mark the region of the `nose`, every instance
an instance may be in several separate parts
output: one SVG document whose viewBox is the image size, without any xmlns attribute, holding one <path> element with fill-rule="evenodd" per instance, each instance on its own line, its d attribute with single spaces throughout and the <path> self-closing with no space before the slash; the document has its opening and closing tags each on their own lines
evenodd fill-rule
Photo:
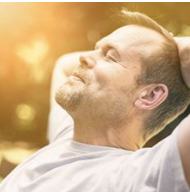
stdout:
<svg viewBox="0 0 190 192">
<path fill-rule="evenodd" d="M 89 68 L 93 68 L 95 64 L 95 56 L 93 52 L 95 51 L 88 51 L 90 52 L 83 53 L 79 58 L 79 60 L 81 64 L 81 66 L 84 66 Z"/>
</svg>

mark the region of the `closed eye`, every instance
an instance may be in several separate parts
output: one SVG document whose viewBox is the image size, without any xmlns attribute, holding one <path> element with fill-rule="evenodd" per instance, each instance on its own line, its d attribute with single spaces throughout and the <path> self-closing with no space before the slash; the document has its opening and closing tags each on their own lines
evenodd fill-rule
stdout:
<svg viewBox="0 0 190 192">
<path fill-rule="evenodd" d="M 118 62 L 116 61 L 118 60 L 116 56 L 117 56 L 114 49 L 110 49 L 105 53 L 105 57 L 110 60 L 114 62 Z"/>
<path fill-rule="evenodd" d="M 120 60 L 120 55 L 116 48 L 115 49 L 114 45 L 111 45 L 107 44 L 100 47 L 98 43 L 97 43 L 95 47 L 95 51 L 96 50 L 100 49 L 105 57 L 107 59 L 114 62 L 119 62 Z"/>
<path fill-rule="evenodd" d="M 126 66 L 122 64 L 122 63 L 118 57 L 118 53 L 114 50 L 116 49 L 112 49 L 108 50 L 105 54 L 105 56 L 107 60 L 115 63 L 120 65 L 125 68 L 126 68 Z"/>
<path fill-rule="evenodd" d="M 116 62 L 116 61 L 111 55 L 107 54 L 106 53 L 106 58 L 114 62 Z"/>
</svg>

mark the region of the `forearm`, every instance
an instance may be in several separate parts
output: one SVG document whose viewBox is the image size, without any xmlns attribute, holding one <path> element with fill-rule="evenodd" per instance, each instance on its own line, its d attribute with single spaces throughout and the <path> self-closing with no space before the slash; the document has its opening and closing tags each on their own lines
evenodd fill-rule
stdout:
<svg viewBox="0 0 190 192">
<path fill-rule="evenodd" d="M 189 155 L 190 147 L 190 116 L 189 114 L 178 126 L 178 145 L 181 158 L 183 166 L 186 179 L 190 187 L 190 153 Z M 179 53 L 181 69 L 182 76 L 186 84 L 190 89 L 190 37 L 176 37 L 175 40 L 176 41 Z"/>
<path fill-rule="evenodd" d="M 178 126 L 178 145 L 181 158 L 184 171 L 186 179 L 190 187 L 190 153 L 189 155 L 190 147 L 190 116 L 189 114 Z"/>
</svg>

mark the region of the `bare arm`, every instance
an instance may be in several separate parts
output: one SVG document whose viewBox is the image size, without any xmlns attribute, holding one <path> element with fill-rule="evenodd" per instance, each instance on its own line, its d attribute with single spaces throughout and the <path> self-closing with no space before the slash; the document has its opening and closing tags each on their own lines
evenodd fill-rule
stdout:
<svg viewBox="0 0 190 192">
<path fill-rule="evenodd" d="M 64 55 L 58 59 L 55 65 L 55 67 L 53 71 L 51 87 L 50 94 L 50 102 L 51 108 L 56 104 L 55 97 L 55 92 L 59 86 L 67 80 L 67 79 L 80 64 L 79 62 L 79 58 L 82 53 L 85 53 L 83 52 L 73 52 L 75 53 L 71 53 Z"/>
<path fill-rule="evenodd" d="M 190 115 L 184 119 L 179 125 L 178 140 L 178 145 L 181 158 L 185 174 L 186 179 L 190 187 Z M 190 88 L 190 38 L 188 37 L 183 37 L 181 38 L 175 38 L 178 47 L 179 53 L 181 66 L 181 70 L 183 78 L 187 86 Z"/>
</svg>

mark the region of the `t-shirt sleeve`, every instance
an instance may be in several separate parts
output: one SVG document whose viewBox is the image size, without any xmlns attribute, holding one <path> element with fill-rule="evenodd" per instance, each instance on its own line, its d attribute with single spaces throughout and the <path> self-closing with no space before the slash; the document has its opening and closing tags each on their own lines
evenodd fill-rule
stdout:
<svg viewBox="0 0 190 192">
<path fill-rule="evenodd" d="M 74 124 L 72 117 L 62 108 L 57 104 L 50 110 L 50 112 L 48 122 L 48 127 L 47 136 L 49 143 L 51 143 L 61 138 L 66 138 L 64 139 L 72 138 L 73 134 L 73 130 Z"/>
<path fill-rule="evenodd" d="M 121 165 L 119 176 L 120 180 L 116 184 L 118 188 L 122 191 L 131 192 L 173 192 L 190 192 L 190 189 L 187 183 L 184 173 L 177 142 L 177 136 L 178 128 L 172 134 L 165 139 L 160 142 L 152 148 L 145 148 L 137 151 L 130 155 L 131 156 L 119 164 Z"/>
</svg>

